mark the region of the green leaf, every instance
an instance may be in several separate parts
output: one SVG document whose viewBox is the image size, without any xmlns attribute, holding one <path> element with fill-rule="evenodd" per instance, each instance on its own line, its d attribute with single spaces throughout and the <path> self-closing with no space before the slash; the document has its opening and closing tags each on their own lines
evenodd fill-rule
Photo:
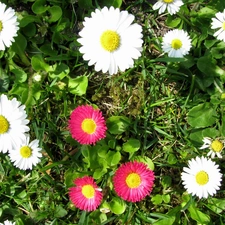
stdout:
<svg viewBox="0 0 225 225">
<path fill-rule="evenodd" d="M 108 151 L 107 156 L 106 154 L 106 159 L 109 166 L 113 166 L 118 164 L 119 163 L 121 159 L 121 155 L 119 151 L 113 152 L 115 151 Z"/>
<path fill-rule="evenodd" d="M 187 121 L 192 127 L 198 128 L 202 128 L 207 127 L 213 125 L 218 117 L 218 116 L 214 107 L 211 103 L 206 103 L 203 103 L 196 106 L 191 109 L 188 114 Z"/>
<path fill-rule="evenodd" d="M 161 219 L 155 222 L 154 225 L 173 225 L 175 221 L 176 217 L 174 216 L 170 216 L 169 218 Z"/>
<path fill-rule="evenodd" d="M 130 122 L 129 118 L 128 118 L 124 116 L 113 116 L 107 119 L 107 125 L 108 131 L 112 134 L 120 134 L 126 131 L 128 128 L 130 124 Z"/>
<path fill-rule="evenodd" d="M 188 208 L 188 210 L 190 213 L 192 219 L 201 224 L 208 224 L 210 222 L 210 218 L 209 215 L 205 214 L 204 213 L 200 211 L 192 205 Z"/>
<path fill-rule="evenodd" d="M 20 27 L 24 27 L 31 23 L 35 22 L 40 23 L 41 21 L 37 16 L 31 15 L 25 15 L 20 21 Z"/>
<path fill-rule="evenodd" d="M 36 0 L 32 6 L 32 11 L 36 14 L 41 14 L 47 11 L 50 6 L 45 6 L 46 2 L 46 0 Z"/>
<path fill-rule="evenodd" d="M 158 194 L 154 195 L 156 196 L 152 196 L 151 201 L 152 201 L 154 205 L 160 205 L 162 203 L 163 199 L 162 200 L 162 195 Z"/>
<path fill-rule="evenodd" d="M 85 94 L 88 86 L 88 78 L 85 76 L 79 76 L 77 77 L 73 79 L 74 78 L 69 78 L 68 86 L 69 88 L 69 92 L 73 94 L 79 95 L 80 96 Z"/>
<path fill-rule="evenodd" d="M 176 164 L 177 163 L 177 159 L 175 155 L 171 153 L 169 154 L 167 159 L 169 164 Z"/>
<path fill-rule="evenodd" d="M 138 151 L 140 148 L 140 141 L 138 139 L 130 138 L 127 142 L 123 144 L 123 150 L 126 152 L 132 153 Z"/>
<path fill-rule="evenodd" d="M 1 93 L 6 91 L 8 89 L 9 85 L 9 77 L 1 67 L 0 68 L 0 91 Z"/>
<path fill-rule="evenodd" d="M 19 55 L 21 62 L 22 62 L 27 66 L 31 65 L 30 64 L 30 62 L 25 54 L 25 50 L 27 46 L 27 42 L 26 38 L 21 34 L 19 32 L 17 37 L 15 37 L 15 43 L 14 41 L 11 47 L 11 48 L 15 53 Z"/>
<path fill-rule="evenodd" d="M 163 176 L 162 177 L 162 181 L 161 182 L 164 189 L 166 189 L 171 186 L 172 180 L 173 179 L 169 176 L 165 176 L 167 175 Z"/>
<path fill-rule="evenodd" d="M 217 214 L 219 214 L 224 211 L 225 205 L 225 200 L 223 199 L 210 198 L 208 201 L 207 207 L 211 209 L 211 210 Z"/>
<path fill-rule="evenodd" d="M 61 18 L 62 14 L 62 9 L 58 6 L 52 6 L 52 7 L 48 9 L 49 14 L 50 12 L 50 17 L 48 21 L 51 23 L 51 22 L 55 22 Z"/>
<path fill-rule="evenodd" d="M 109 204 L 110 210 L 115 214 L 119 215 L 123 213 L 124 213 L 125 209 L 126 209 L 126 205 L 124 201 L 122 199 L 115 197 L 113 197 L 111 202 Z"/>
<path fill-rule="evenodd" d="M 133 159 L 139 162 L 143 162 L 143 163 L 147 164 L 148 168 L 152 170 L 154 170 L 154 164 L 152 160 L 146 156 L 141 157 L 143 156 L 136 156 L 134 157 L 133 158 Z"/>
<path fill-rule="evenodd" d="M 54 217 L 59 218 L 61 218 L 67 215 L 67 211 L 60 205 L 59 205 L 57 206 L 56 206 L 54 214 Z"/>
<path fill-rule="evenodd" d="M 101 178 L 103 175 L 107 173 L 107 169 L 105 168 L 99 168 L 94 170 L 93 178 L 97 180 Z"/>
<path fill-rule="evenodd" d="M 49 74 L 49 78 L 50 77 L 53 79 L 57 78 L 57 79 L 61 80 L 68 75 L 70 71 L 69 67 L 65 64 L 63 63 L 59 63 L 61 64 L 55 64 L 52 68 L 53 72 L 52 70 Z"/>
<path fill-rule="evenodd" d="M 31 64 L 34 70 L 36 71 L 40 71 L 42 70 L 48 72 L 52 69 L 51 68 L 47 63 L 45 63 L 41 55 L 34 55 L 31 59 Z"/>
</svg>

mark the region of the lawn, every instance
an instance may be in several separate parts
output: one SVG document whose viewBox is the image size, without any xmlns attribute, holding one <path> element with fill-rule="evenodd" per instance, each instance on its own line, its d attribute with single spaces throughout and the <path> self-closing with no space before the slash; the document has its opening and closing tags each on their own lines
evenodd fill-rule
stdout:
<svg viewBox="0 0 225 225">
<path fill-rule="evenodd" d="M 219 225 L 225 224 L 224 160 L 225 130 L 225 1 L 217 0 L 92 0 L 1 0 L 0 7 L 0 181 L 0 225 L 153 225 Z"/>
</svg>

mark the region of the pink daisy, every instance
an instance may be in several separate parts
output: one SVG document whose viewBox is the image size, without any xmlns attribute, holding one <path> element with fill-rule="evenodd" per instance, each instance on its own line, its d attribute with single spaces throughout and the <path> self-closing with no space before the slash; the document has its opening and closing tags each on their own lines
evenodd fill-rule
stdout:
<svg viewBox="0 0 225 225">
<path fill-rule="evenodd" d="M 98 188 L 92 177 L 86 176 L 84 177 L 75 179 L 74 184 L 77 186 L 69 188 L 69 196 L 74 205 L 81 210 L 92 211 L 96 210 L 96 209 L 100 204 L 102 200 L 102 189 Z"/>
<path fill-rule="evenodd" d="M 129 162 L 124 164 L 117 170 L 113 179 L 114 187 L 115 190 L 118 196 L 119 196 L 123 199 L 130 202 L 135 202 L 140 201 L 145 198 L 145 197 L 151 193 L 153 186 L 155 177 L 154 176 L 154 172 L 148 168 L 146 164 L 141 162 L 133 161 L 135 162 Z"/>
<path fill-rule="evenodd" d="M 73 138 L 79 142 L 81 144 L 94 144 L 101 139 L 105 137 L 107 129 L 105 120 L 103 116 L 102 117 L 102 112 L 97 109 L 95 109 L 91 106 L 87 106 L 82 105 L 84 106 L 78 106 L 71 114 L 69 122 L 69 128 Z"/>
</svg>

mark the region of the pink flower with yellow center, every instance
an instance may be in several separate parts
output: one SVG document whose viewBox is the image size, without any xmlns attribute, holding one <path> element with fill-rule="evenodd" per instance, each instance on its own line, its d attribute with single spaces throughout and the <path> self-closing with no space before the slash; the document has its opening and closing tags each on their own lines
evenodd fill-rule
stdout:
<svg viewBox="0 0 225 225">
<path fill-rule="evenodd" d="M 75 179 L 74 184 L 77 186 L 69 188 L 69 196 L 74 205 L 81 210 L 89 211 L 93 211 L 97 209 L 97 208 L 100 204 L 102 200 L 103 195 L 102 194 L 102 189 L 98 188 L 92 177 L 86 176 L 84 177 Z"/>
<path fill-rule="evenodd" d="M 131 202 L 135 202 L 143 200 L 145 197 L 151 193 L 153 186 L 155 177 L 153 171 L 149 169 L 145 163 L 135 161 L 133 162 L 129 162 L 124 164 L 117 170 L 113 179 L 114 187 L 115 190 L 118 196 L 127 201 Z"/>
<path fill-rule="evenodd" d="M 76 140 L 81 144 L 94 144 L 101 139 L 105 138 L 107 128 L 106 123 L 101 111 L 97 109 L 95 109 L 91 106 L 85 105 L 87 106 L 82 105 L 84 106 L 78 106 L 71 114 L 69 122 L 69 127 L 72 137 Z"/>
</svg>

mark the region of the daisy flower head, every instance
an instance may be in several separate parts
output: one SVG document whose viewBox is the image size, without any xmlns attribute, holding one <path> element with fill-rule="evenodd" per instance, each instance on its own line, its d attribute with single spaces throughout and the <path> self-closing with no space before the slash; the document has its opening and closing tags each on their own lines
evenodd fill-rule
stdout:
<svg viewBox="0 0 225 225">
<path fill-rule="evenodd" d="M 106 123 L 101 111 L 97 109 L 95 109 L 91 106 L 85 105 L 81 105 L 83 106 L 78 106 L 71 114 L 69 122 L 69 127 L 72 137 L 76 140 L 81 144 L 94 144 L 101 139 L 103 139 L 106 135 L 106 129 L 107 131 Z"/>
<path fill-rule="evenodd" d="M 167 53 L 169 57 L 179 58 L 183 58 L 190 50 L 191 46 L 191 40 L 188 34 L 188 33 L 183 30 L 180 30 L 176 29 L 174 30 L 169 31 L 164 35 L 163 39 L 162 46 L 163 51 Z"/>
<path fill-rule="evenodd" d="M 223 12 L 219 12 L 215 14 L 215 18 L 212 18 L 211 28 L 214 29 L 218 29 L 214 34 L 213 36 L 217 38 L 219 40 L 221 40 L 225 42 L 225 8 Z"/>
<path fill-rule="evenodd" d="M 142 38 L 142 27 L 135 23 L 131 24 L 134 20 L 134 16 L 130 14 L 126 11 L 121 11 L 117 8 L 109 7 L 111 8 L 104 7 L 102 10 L 97 9 L 92 13 L 90 18 L 85 18 L 83 23 L 84 27 L 79 34 L 82 37 L 77 40 L 82 46 L 79 51 L 83 54 L 83 60 L 89 61 L 88 66 L 95 65 L 95 70 L 98 71 L 102 70 L 103 73 L 109 72 L 110 75 L 117 74 L 118 72 L 118 68 L 122 72 L 129 68 L 133 67 L 134 60 L 141 56 L 142 46 L 143 41 Z"/>
<path fill-rule="evenodd" d="M 183 4 L 182 0 L 158 0 L 153 6 L 153 10 L 159 10 L 159 14 L 160 14 L 164 13 L 166 9 L 168 10 L 169 14 L 171 14 L 172 15 L 177 13 L 180 9 L 180 8 Z"/>
<path fill-rule="evenodd" d="M 7 220 L 2 223 L 0 223 L 0 225 L 15 225 L 15 222 L 12 222 Z"/>
<path fill-rule="evenodd" d="M 149 169 L 145 163 L 135 161 L 133 162 L 128 162 L 119 167 L 115 173 L 114 177 L 113 178 L 114 189 L 118 196 L 127 201 L 132 202 L 136 202 L 140 201 L 145 198 L 145 197 L 151 193 L 153 186 L 155 177 L 153 171 Z"/>
<path fill-rule="evenodd" d="M 11 100 L 8 99 L 6 95 L 2 94 L 0 97 L 0 152 L 6 153 L 7 151 L 12 149 L 19 142 L 24 138 L 25 134 L 25 133 L 29 131 L 29 127 L 26 125 L 30 122 L 27 118 L 27 116 L 24 105 L 20 105 L 22 104 L 14 98 Z"/>
<path fill-rule="evenodd" d="M 69 188 L 69 195 L 70 199 L 75 206 L 81 210 L 89 211 L 93 211 L 97 209 L 97 208 L 100 204 L 102 200 L 103 195 L 102 194 L 102 189 L 98 187 L 93 178 L 88 176 L 86 176 L 84 177 L 75 179 L 74 184 L 77 186 Z"/>
<path fill-rule="evenodd" d="M 17 32 L 19 28 L 18 26 L 17 17 L 15 14 L 15 11 L 10 7 L 6 9 L 6 5 L 5 4 L 0 2 L 0 50 L 5 50 L 5 47 L 10 47 L 12 43 L 13 41 L 14 43 L 14 37 L 17 36 Z"/>
<path fill-rule="evenodd" d="M 225 146 L 225 141 L 223 141 L 219 139 L 214 139 L 214 140 L 208 137 L 204 137 L 203 140 L 203 144 L 200 148 L 200 149 L 204 149 L 209 148 L 210 150 L 207 155 L 207 156 L 211 156 L 213 159 L 216 155 L 218 158 L 222 158 L 222 157 L 221 153 Z"/>
<path fill-rule="evenodd" d="M 208 159 L 202 156 L 201 158 L 199 157 L 194 158 L 196 159 L 191 159 L 188 163 L 188 167 L 184 167 L 182 172 L 181 174 L 181 178 L 183 182 L 183 184 L 188 193 L 194 195 L 198 196 L 200 198 L 207 198 L 210 194 L 211 196 L 217 193 L 215 192 L 219 189 L 221 185 L 222 175 L 219 170 L 217 165 L 210 159 Z"/>
<path fill-rule="evenodd" d="M 24 139 L 19 143 L 17 143 L 16 147 L 13 149 L 9 151 L 9 156 L 12 163 L 13 161 L 14 166 L 22 170 L 25 170 L 30 169 L 30 170 L 40 162 L 40 158 L 42 157 L 41 150 L 41 148 L 39 148 L 39 140 L 36 139 L 30 142 L 30 138 L 29 135 L 26 135 Z"/>
</svg>

